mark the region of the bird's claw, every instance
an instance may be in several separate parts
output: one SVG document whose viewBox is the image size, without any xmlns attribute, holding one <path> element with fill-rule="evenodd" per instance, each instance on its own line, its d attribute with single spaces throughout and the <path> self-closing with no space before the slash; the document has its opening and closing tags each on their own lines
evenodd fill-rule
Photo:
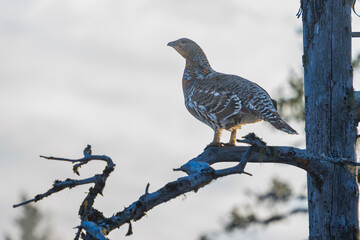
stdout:
<svg viewBox="0 0 360 240">
<path fill-rule="evenodd" d="M 227 143 L 223 143 L 223 146 L 236 146 L 236 144 L 234 143 L 229 143 L 231 142 Z"/>
<path fill-rule="evenodd" d="M 224 146 L 224 144 L 220 142 L 212 142 L 206 146 L 204 150 L 205 150 L 211 147 L 220 147 Z"/>
</svg>

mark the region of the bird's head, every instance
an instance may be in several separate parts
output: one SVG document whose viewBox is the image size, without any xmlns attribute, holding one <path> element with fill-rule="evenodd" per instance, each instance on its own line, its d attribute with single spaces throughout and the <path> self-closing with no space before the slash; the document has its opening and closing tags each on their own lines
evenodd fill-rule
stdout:
<svg viewBox="0 0 360 240">
<path fill-rule="evenodd" d="M 204 52 L 202 50 L 198 44 L 191 40 L 186 38 L 180 38 L 180 39 L 168 43 L 167 45 L 172 47 L 179 53 L 187 60 L 193 61 L 196 60 L 197 57 L 201 56 L 205 56 Z"/>
</svg>

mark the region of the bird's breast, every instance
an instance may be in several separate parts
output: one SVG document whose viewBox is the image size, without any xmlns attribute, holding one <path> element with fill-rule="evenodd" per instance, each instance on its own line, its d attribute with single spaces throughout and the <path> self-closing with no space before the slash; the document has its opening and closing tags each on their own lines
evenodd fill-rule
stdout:
<svg viewBox="0 0 360 240">
<path fill-rule="evenodd" d="M 182 83 L 182 87 L 185 94 L 189 89 L 191 84 L 191 80 L 188 80 L 183 78 Z"/>
</svg>

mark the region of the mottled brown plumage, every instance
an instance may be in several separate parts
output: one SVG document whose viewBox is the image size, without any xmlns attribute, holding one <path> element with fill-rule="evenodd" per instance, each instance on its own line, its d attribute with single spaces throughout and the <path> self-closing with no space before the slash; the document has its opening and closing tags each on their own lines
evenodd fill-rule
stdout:
<svg viewBox="0 0 360 240">
<path fill-rule="evenodd" d="M 172 47 L 186 59 L 186 64 L 182 82 L 186 108 L 196 118 L 209 126 L 215 131 L 214 138 L 209 146 L 216 146 L 223 145 L 219 142 L 222 129 L 231 130 L 231 136 L 228 145 L 235 145 L 236 135 L 236 131 L 243 125 L 249 123 L 253 123 L 264 120 L 272 124 L 275 128 L 291 134 L 297 134 L 278 114 L 276 108 L 276 103 L 265 90 L 255 83 L 238 76 L 220 73 L 213 70 L 210 65 L 203 50 L 193 41 L 185 38 L 180 39 L 169 43 L 168 46 Z"/>
</svg>

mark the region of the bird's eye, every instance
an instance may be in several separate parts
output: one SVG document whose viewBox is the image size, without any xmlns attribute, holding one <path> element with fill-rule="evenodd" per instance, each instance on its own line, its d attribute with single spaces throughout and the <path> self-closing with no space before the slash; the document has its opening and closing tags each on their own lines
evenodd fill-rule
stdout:
<svg viewBox="0 0 360 240">
<path fill-rule="evenodd" d="M 180 44 L 185 44 L 185 40 L 180 40 Z"/>
</svg>

